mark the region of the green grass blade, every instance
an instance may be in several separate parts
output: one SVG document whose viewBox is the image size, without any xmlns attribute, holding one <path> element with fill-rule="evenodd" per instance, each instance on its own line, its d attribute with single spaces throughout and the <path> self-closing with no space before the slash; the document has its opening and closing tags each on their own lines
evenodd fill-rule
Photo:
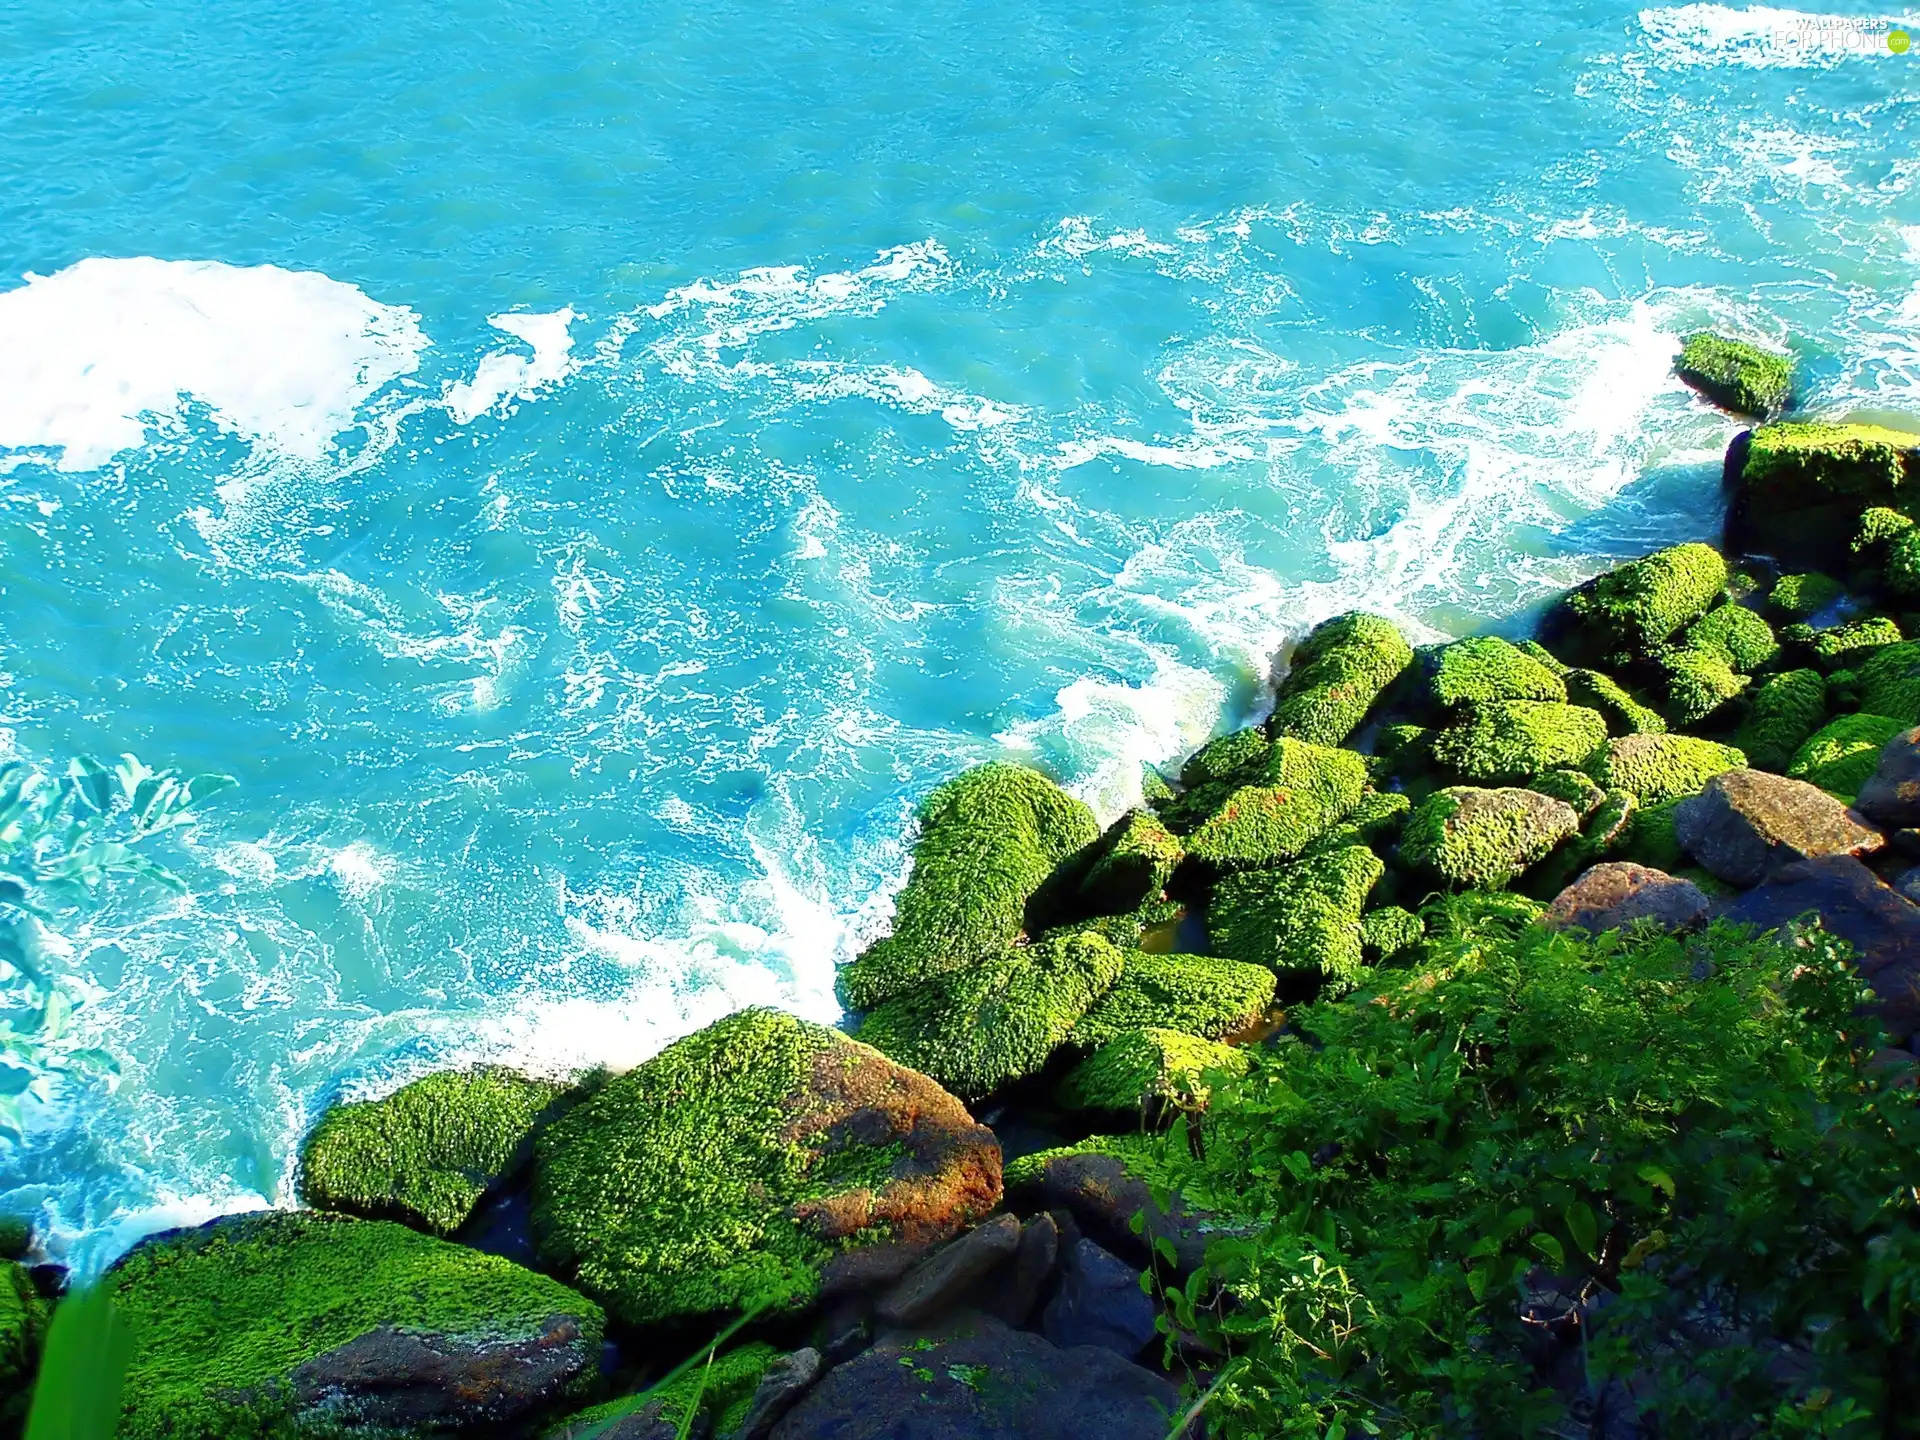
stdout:
<svg viewBox="0 0 1920 1440">
<path fill-rule="evenodd" d="M 49 1332 L 24 1440 L 112 1440 L 119 1418 L 121 1390 L 134 1346 L 131 1327 L 115 1310 L 106 1290 L 93 1290 L 71 1295 L 57 1307 Z"/>
</svg>

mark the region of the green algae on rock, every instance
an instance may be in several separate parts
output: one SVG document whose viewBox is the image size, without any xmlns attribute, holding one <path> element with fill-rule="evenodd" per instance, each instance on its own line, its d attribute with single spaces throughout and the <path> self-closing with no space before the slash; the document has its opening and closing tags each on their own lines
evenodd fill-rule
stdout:
<svg viewBox="0 0 1920 1440">
<path fill-rule="evenodd" d="M 1794 654 L 1806 656 L 1827 672 L 1858 666 L 1879 650 L 1900 642 L 1902 634 L 1897 622 L 1887 616 L 1872 616 L 1819 629 L 1803 624 L 1790 625 L 1781 631 L 1781 638 Z"/>
<path fill-rule="evenodd" d="M 1641 804 L 1635 812 L 1624 844 L 1620 851 L 1622 857 L 1655 869 L 1675 873 L 1687 863 L 1687 856 L 1678 841 L 1675 831 L 1675 812 L 1692 794 L 1683 794 Z"/>
<path fill-rule="evenodd" d="M 38 1364 L 47 1320 L 45 1306 L 36 1293 L 26 1268 L 10 1261 L 0 1262 L 0 1428 L 25 1419 L 24 1408 Z"/>
<path fill-rule="evenodd" d="M 1217 885 L 1207 919 L 1209 938 L 1217 953 L 1245 963 L 1262 965 L 1278 973 L 1317 973 L 1333 993 L 1353 986 L 1363 961 L 1360 921 L 1368 894 L 1384 873 L 1384 864 L 1365 846 L 1351 846 L 1272 869 L 1228 876 Z"/>
<path fill-rule="evenodd" d="M 1800 747 L 1827 719 L 1826 683 L 1815 669 L 1797 669 L 1770 677 L 1754 692 L 1749 710 L 1734 737 L 1734 745 L 1745 753 L 1749 764 L 1762 770 L 1783 771 Z"/>
<path fill-rule="evenodd" d="M 1664 732 L 1667 728 L 1664 718 L 1655 710 L 1642 703 L 1604 671 L 1582 668 L 1569 671 L 1565 679 L 1568 699 L 1571 703 L 1594 709 L 1602 715 L 1610 735 Z"/>
<path fill-rule="evenodd" d="M 1034 945 L 1012 949 L 963 970 L 943 975 L 874 1009 L 861 1026 L 859 1038 L 901 1064 L 922 1072 L 964 1099 L 975 1099 L 1040 1070 L 1094 1003 L 1118 980 L 1124 965 L 1124 954 L 1097 935 L 1082 933 L 1046 939 Z"/>
<path fill-rule="evenodd" d="M 357 1102 L 331 1107 L 302 1145 L 297 1184 L 302 1201 L 316 1208 L 398 1221 L 446 1236 L 463 1224 L 488 1188 L 505 1175 L 524 1151 L 538 1118 L 565 1090 L 561 1084 L 528 1078 L 503 1068 L 430 1074 L 377 1101 Z"/>
<path fill-rule="evenodd" d="M 1308 846 L 1351 811 L 1364 793 L 1368 778 L 1365 758 L 1353 752 L 1282 737 L 1271 744 L 1260 764 L 1262 782 L 1235 788 L 1188 838 L 1186 853 L 1215 872 L 1257 867 L 1298 857 Z"/>
<path fill-rule="evenodd" d="M 1817 572 L 1782 575 L 1769 594 L 1768 603 L 1778 612 L 1791 620 L 1803 621 L 1835 604 L 1846 594 L 1846 588 L 1839 580 Z"/>
<path fill-rule="evenodd" d="M 1069 1072 L 1058 1087 L 1057 1098 L 1068 1109 L 1097 1112 L 1143 1112 L 1164 1105 L 1187 1107 L 1205 1104 L 1210 1088 L 1205 1077 L 1214 1072 L 1243 1074 L 1249 1064 L 1244 1052 L 1227 1045 L 1162 1027 L 1125 1031 L 1108 1041 Z"/>
<path fill-rule="evenodd" d="M 1920 722 L 1920 639 L 1889 644 L 1878 649 L 1861 663 L 1858 669 L 1858 692 L 1860 707 L 1865 712 L 1902 719 L 1911 724 Z"/>
<path fill-rule="evenodd" d="M 1080 883 L 1080 900 L 1097 911 L 1111 913 L 1127 912 L 1158 897 L 1184 855 L 1182 845 L 1151 811 L 1133 810 L 1120 817 L 1103 836 L 1100 853 Z"/>
<path fill-rule="evenodd" d="M 837 980 L 841 997 L 850 1008 L 863 1011 L 934 976 L 986 959 L 1013 944 L 1023 928 L 1027 901 L 1062 861 L 1099 838 L 1099 829 L 1090 810 L 1035 770 L 1003 762 L 991 762 L 968 771 L 934 790 L 923 806 L 911 875 L 897 902 L 892 932 L 842 969 Z"/>
<path fill-rule="evenodd" d="M 933 1081 L 834 1031 L 772 1010 L 749 1009 L 724 1018 L 608 1083 L 545 1130 L 537 1140 L 532 1215 L 541 1256 L 603 1300 L 620 1320 L 642 1324 L 728 1311 L 758 1301 L 780 1306 L 815 1294 L 823 1265 L 852 1245 L 877 1240 L 938 1241 L 992 1210 L 1000 1198 L 1000 1153 L 994 1137 Z M 1110 952 L 1098 939 L 1083 943 Z"/>
<path fill-rule="evenodd" d="M 1719 606 L 1691 625 L 1685 633 L 1684 649 L 1714 655 L 1735 672 L 1749 674 L 1765 667 L 1779 654 L 1780 646 L 1772 629 L 1760 615 L 1739 604 L 1729 603 Z"/>
<path fill-rule="evenodd" d="M 1596 577 L 1563 597 L 1561 613 L 1589 651 L 1595 654 L 1620 658 L 1651 653 L 1719 600 L 1729 579 L 1726 564 L 1718 551 L 1697 541 L 1665 549 Z"/>
<path fill-rule="evenodd" d="M 1566 687 L 1558 674 L 1537 658 L 1504 639 L 1489 636 L 1460 639 L 1441 650 L 1431 683 L 1434 699 L 1444 708 L 1502 700 L 1567 701 Z"/>
<path fill-rule="evenodd" d="M 1072 1026 L 1068 1043 L 1087 1048 L 1100 1046 L 1129 1031 L 1152 1028 L 1172 1029 L 1207 1039 L 1217 1039 L 1257 1021 L 1274 999 L 1275 975 L 1266 967 L 1212 956 L 1131 951 L 1124 953 L 1123 968 L 1113 986 Z"/>
<path fill-rule="evenodd" d="M 1407 863 L 1430 874 L 1453 888 L 1500 888 L 1512 882 L 1579 830 L 1579 816 L 1569 804 L 1534 790 L 1451 787 L 1428 797 L 1412 814 L 1402 840 L 1401 851 Z"/>
<path fill-rule="evenodd" d="M 1363 949 L 1375 962 L 1391 960 L 1414 949 L 1425 938 L 1425 926 L 1417 915 L 1399 906 L 1384 906 L 1364 913 L 1361 923 Z"/>
<path fill-rule="evenodd" d="M 1610 740 L 1586 768 L 1603 787 L 1629 790 L 1645 806 L 1696 793 L 1715 774 L 1747 765 L 1748 757 L 1737 748 L 1692 736 L 1671 734 L 1626 736 Z"/>
<path fill-rule="evenodd" d="M 1414 652 L 1391 621 L 1379 616 L 1354 611 L 1318 625 L 1295 650 L 1289 672 L 1279 688 L 1276 706 L 1268 725 L 1271 735 L 1292 737 L 1328 747 L 1343 744 L 1385 689 L 1411 664 Z"/>
<path fill-rule="evenodd" d="M 1500 701 L 1474 707 L 1466 720 L 1439 733 L 1433 744 L 1434 759 L 1464 779 L 1479 782 L 1524 781 L 1546 769 L 1581 765 L 1608 740 L 1606 723 L 1598 712 L 1581 706 L 1539 701 Z"/>
<path fill-rule="evenodd" d="M 1685 336 L 1675 370 L 1678 377 L 1718 407 L 1743 415 L 1764 417 L 1782 410 L 1788 401 L 1791 384 L 1790 358 L 1711 331 L 1702 331 Z"/>
<path fill-rule="evenodd" d="M 1556 769 L 1543 772 L 1525 787 L 1559 800 L 1573 808 L 1582 823 L 1603 804 L 1606 792 L 1590 777 L 1581 771 L 1573 769 Z"/>
<path fill-rule="evenodd" d="M 1873 507 L 1904 508 L 1910 505 L 1916 471 L 1914 455 L 1920 436 L 1875 425 L 1805 421 L 1764 424 L 1753 429 L 1738 460 L 1737 488 L 1728 527 L 1730 543 L 1794 559 L 1804 558 L 1823 565 L 1843 559 L 1862 512 Z"/>
<path fill-rule="evenodd" d="M 1817 731 L 1798 747 L 1784 773 L 1791 778 L 1805 780 L 1851 804 L 1861 788 L 1876 769 L 1881 751 L 1889 740 L 1911 728 L 1906 720 L 1866 713 L 1841 716 Z"/>
<path fill-rule="evenodd" d="M 1403 793 L 1370 791 L 1364 794 L 1344 819 L 1317 837 L 1303 853 L 1308 855 L 1356 844 L 1379 847 L 1392 843 L 1400 831 L 1411 808 L 1410 798 Z"/>
<path fill-rule="evenodd" d="M 134 1350 L 126 1378 L 121 1440 L 276 1440 L 294 1433 L 331 1433 L 330 1424 L 359 1425 L 374 1433 L 398 1429 L 393 1416 L 403 1398 L 383 1384 L 382 1348 L 425 1347 L 470 1356 L 474 1384 L 460 1387 L 457 1374 L 419 1382 L 466 1423 L 511 1428 L 540 1406 L 577 1392 L 596 1374 L 603 1319 L 600 1308 L 559 1282 L 503 1259 L 423 1235 L 399 1224 L 323 1214 L 273 1212 L 237 1217 L 147 1240 L 127 1255 L 104 1281 L 133 1332 Z"/>
</svg>

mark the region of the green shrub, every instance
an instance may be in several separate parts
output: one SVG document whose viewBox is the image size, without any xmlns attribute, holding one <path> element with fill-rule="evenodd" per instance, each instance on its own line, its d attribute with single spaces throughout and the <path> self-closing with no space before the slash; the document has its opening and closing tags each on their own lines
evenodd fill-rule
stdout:
<svg viewBox="0 0 1920 1440">
<path fill-rule="evenodd" d="M 1877 650 L 1860 664 L 1858 671 L 1859 706 L 1866 712 L 1905 720 L 1909 724 L 1920 723 L 1920 640 L 1890 644 Z"/>
<path fill-rule="evenodd" d="M 1618 657 L 1652 652 L 1720 599 L 1729 575 L 1719 552 L 1704 544 L 1689 543 L 1662 550 L 1599 576 L 1567 595 L 1562 604 L 1585 638 L 1586 647 L 1595 653 Z"/>
<path fill-rule="evenodd" d="M 1707 330 L 1686 336 L 1675 369 L 1680 378 L 1714 404 L 1739 414 L 1763 417 L 1785 408 L 1791 386 L 1791 363 L 1789 358 Z"/>
<path fill-rule="evenodd" d="M 1596 710 L 1604 717 L 1609 734 L 1618 735 L 1665 732 L 1666 721 L 1654 710 L 1643 704 L 1611 677 L 1598 670 L 1578 669 L 1568 672 L 1566 683 L 1569 702 Z"/>
<path fill-rule="evenodd" d="M 1068 1037 L 1071 1044 L 1087 1048 L 1098 1047 L 1129 1031 L 1153 1028 L 1170 1029 L 1214 1040 L 1257 1021 L 1274 999 L 1275 977 L 1268 967 L 1209 956 L 1128 951 L 1124 953 L 1123 967 L 1112 987 L 1075 1023 Z"/>
<path fill-rule="evenodd" d="M 1903 1432 L 1910 1420 L 1914 1325 L 1920 1322 L 1920 1109 L 1868 1066 L 1876 1041 L 1855 1022 L 1863 986 L 1840 946 L 1814 931 L 1805 946 L 1751 938 L 1719 924 L 1697 939 L 1618 931 L 1599 937 L 1496 926 L 1428 944 L 1429 964 L 1381 978 L 1367 1004 L 1321 1004 L 1293 1014 L 1305 1042 L 1254 1055 L 1248 1075 L 1217 1087 L 1206 1116 L 1178 1123 L 1156 1152 L 1165 1184 L 1209 1195 L 1256 1226 L 1215 1238 L 1200 1276 L 1166 1292 L 1170 1333 L 1189 1332 L 1236 1361 L 1207 1405 L 1215 1440 L 1319 1440 L 1328 1434 L 1414 1436 L 1573 1433 L 1533 1368 L 1515 1291 L 1536 1270 L 1560 1276 L 1568 1291 L 1612 1292 L 1610 1304 L 1590 1310 L 1579 1355 L 1594 1386 L 1633 1375 L 1638 1405 L 1664 1435 L 1865 1437 Z M 1738 1323 L 1732 1344 L 1686 1343 L 1702 1313 Z M 1785 1381 L 1768 1371 L 1777 1343 L 1793 1346 L 1810 1369 Z"/>
<path fill-rule="evenodd" d="M 1336 746 L 1346 740 L 1381 694 L 1411 664 L 1413 651 L 1390 620 L 1362 613 L 1349 613 L 1320 624 L 1296 649 L 1287 675 L 1281 685 L 1268 729 L 1276 736 L 1290 736 L 1321 745 Z"/>
<path fill-rule="evenodd" d="M 1532 790 L 1455 787 L 1428 796 L 1409 819 L 1400 850 L 1405 861 L 1450 887 L 1499 888 L 1511 882 L 1579 830 L 1579 815 L 1566 803 Z"/>
<path fill-rule="evenodd" d="M 923 804 L 911 875 L 896 904 L 892 933 L 838 972 L 840 998 L 852 1009 L 864 1010 L 929 978 L 988 958 L 1014 943 L 1025 922 L 1025 904 L 1061 861 L 1098 838 L 1099 830 L 1090 810 L 1034 770 L 997 761 L 974 768 L 937 788 Z"/>
<path fill-rule="evenodd" d="M 1505 701 L 1477 707 L 1464 722 L 1440 732 L 1433 745 L 1434 759 L 1467 780 L 1489 783 L 1523 781 L 1546 769 L 1582 765 L 1607 739 L 1606 724 L 1598 712 L 1582 707 L 1549 702 Z"/>
<path fill-rule="evenodd" d="M 1802 668 L 1771 677 L 1755 691 L 1750 709 L 1735 736 L 1735 743 L 1755 768 L 1778 772 L 1784 770 L 1801 744 L 1826 721 L 1826 685 L 1817 671 Z"/>
<path fill-rule="evenodd" d="M 1839 581 L 1821 573 L 1806 573 L 1781 576 L 1769 594 L 1769 604 L 1778 612 L 1793 620 L 1804 620 L 1838 602 L 1846 593 L 1845 586 Z"/>
<path fill-rule="evenodd" d="M 1180 844 L 1152 812 L 1136 810 L 1123 815 L 1105 832 L 1100 853 L 1080 884 L 1080 901 L 1096 911 L 1110 913 L 1127 912 L 1158 897 L 1184 855 Z"/>
<path fill-rule="evenodd" d="M 1491 636 L 1469 638 L 1454 642 L 1441 651 L 1431 684 L 1436 702 L 1448 708 L 1500 700 L 1566 701 L 1566 687 L 1556 672 L 1506 640 Z"/>
<path fill-rule="evenodd" d="M 1697 793 L 1715 774 L 1746 766 L 1747 755 L 1733 747 L 1685 735 L 1645 735 L 1614 738 L 1593 760 L 1587 769 L 1604 788 L 1620 788 L 1631 792 L 1645 805 Z"/>
<path fill-rule="evenodd" d="M 448 1235 L 464 1223 L 488 1188 L 508 1171 L 530 1136 L 537 1120 L 565 1087 L 496 1068 L 467 1072 L 444 1072 L 423 1077 L 380 1100 L 331 1107 L 302 1146 L 297 1188 L 303 1201 L 316 1208 L 400 1221 L 436 1234 Z"/>
<path fill-rule="evenodd" d="M 1787 775 L 1813 783 L 1851 804 L 1859 789 L 1874 772 L 1886 742 L 1911 727 L 1906 721 L 1872 714 L 1857 714 L 1839 717 L 1818 731 L 1798 748 L 1786 770 Z"/>
<path fill-rule="evenodd" d="M 1360 921 L 1367 896 L 1384 872 L 1384 864 L 1366 847 L 1352 846 L 1273 869 L 1229 876 L 1218 884 L 1207 918 L 1210 943 L 1219 954 L 1281 973 L 1317 974 L 1330 989 L 1350 988 L 1360 973 L 1363 958 Z"/>
<path fill-rule="evenodd" d="M 120 1440 L 279 1440 L 290 1433 L 291 1377 L 301 1363 L 384 1326 L 510 1342 L 536 1338 L 553 1315 L 579 1316 L 584 1385 L 595 1372 L 603 1320 L 600 1309 L 564 1285 L 503 1259 L 419 1234 L 398 1224 L 322 1214 L 274 1212 L 225 1221 L 147 1242 L 130 1253 L 105 1281 L 133 1333 L 134 1350 L 126 1378 Z"/>
<path fill-rule="evenodd" d="M 1097 936 L 1082 933 L 1011 950 L 961 971 L 950 972 L 873 1010 L 862 1025 L 858 1038 L 900 1063 L 925 1074 L 963 1099 L 975 1099 L 1039 1070 L 1095 1002 L 1116 982 L 1124 965 L 1122 953 Z"/>
<path fill-rule="evenodd" d="M 1770 626 L 1759 615 L 1743 606 L 1731 603 L 1722 605 L 1695 622 L 1686 632 L 1685 648 L 1715 656 L 1736 672 L 1749 674 L 1766 666 L 1778 655 L 1780 647 Z"/>
<path fill-rule="evenodd" d="M 1070 1071 L 1059 1087 L 1056 1098 L 1067 1109 L 1095 1112 L 1155 1112 L 1166 1106 L 1189 1108 L 1206 1104 L 1210 1089 L 1209 1076 L 1215 1072 L 1231 1074 L 1246 1070 L 1246 1052 L 1215 1042 L 1163 1028 L 1128 1031 L 1110 1040 Z"/>
<path fill-rule="evenodd" d="M 1678 725 L 1689 726 L 1705 719 L 1741 693 L 1749 683 L 1747 678 L 1736 673 L 1720 654 L 1708 651 L 1681 649 L 1662 652 L 1655 662 L 1665 674 L 1668 717 Z"/>
</svg>

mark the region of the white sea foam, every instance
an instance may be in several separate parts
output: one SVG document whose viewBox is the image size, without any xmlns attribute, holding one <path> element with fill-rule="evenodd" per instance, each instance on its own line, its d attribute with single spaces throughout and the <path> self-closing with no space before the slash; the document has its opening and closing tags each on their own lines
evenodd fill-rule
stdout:
<svg viewBox="0 0 1920 1440">
<path fill-rule="evenodd" d="M 1912 64 L 1912 54 L 1896 55 L 1887 45 L 1888 32 L 1903 22 L 1893 17 L 1829 15 L 1767 6 L 1735 7 L 1707 2 L 1642 10 L 1638 18 L 1648 46 L 1662 64 L 1677 66 L 1733 65 L 1760 68 L 1827 68 L 1850 59 L 1877 59 Z"/>
<path fill-rule="evenodd" d="M 510 400 L 533 398 L 542 388 L 561 382 L 580 367 L 572 357 L 571 325 L 578 317 L 570 307 L 552 313 L 514 313 L 492 316 L 488 324 L 524 342 L 533 351 L 531 358 L 506 350 L 490 353 L 481 360 L 471 381 L 448 383 L 443 399 L 451 416 L 462 425 Z"/>
<path fill-rule="evenodd" d="M 355 287 L 312 272 L 136 257 L 88 259 L 0 295 L 0 449 L 43 453 L 69 471 L 95 468 L 145 440 L 153 423 L 179 419 L 186 400 L 203 404 L 217 423 L 244 438 L 297 457 L 317 459 L 335 437 L 353 426 L 362 404 L 388 384 L 414 371 L 429 342 L 411 309 L 376 302 Z"/>
</svg>

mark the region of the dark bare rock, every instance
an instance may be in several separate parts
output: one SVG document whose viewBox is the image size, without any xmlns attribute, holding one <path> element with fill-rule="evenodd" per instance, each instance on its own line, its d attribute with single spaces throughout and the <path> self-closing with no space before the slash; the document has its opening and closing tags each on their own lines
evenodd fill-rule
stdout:
<svg viewBox="0 0 1920 1440">
<path fill-rule="evenodd" d="M 953 1306 L 974 1284 L 1015 1256 L 1021 1236 L 1021 1224 L 1015 1216 L 1002 1213 L 951 1242 L 920 1263 L 880 1300 L 876 1308 L 877 1319 L 888 1325 L 916 1325 Z"/>
<path fill-rule="evenodd" d="M 1823 927 L 1855 947 L 1859 968 L 1877 996 L 1879 1013 L 1896 1043 L 1920 1031 L 1920 909 L 1880 880 L 1858 859 L 1844 855 L 1828 855 L 1782 867 L 1763 884 L 1736 899 L 1725 912 L 1726 919 L 1770 931 L 1809 913 L 1817 915 Z"/>
<path fill-rule="evenodd" d="M 1157 1306 L 1140 1288 L 1141 1272 L 1084 1238 L 1071 1247 L 1062 1264 L 1059 1288 L 1043 1312 L 1040 1329 L 1046 1338 L 1062 1348 L 1083 1345 L 1101 1346 L 1131 1360 L 1155 1339 Z"/>
<path fill-rule="evenodd" d="M 823 1370 L 823 1360 L 819 1350 L 803 1348 L 776 1359 L 762 1375 L 745 1418 L 729 1440 L 766 1440 L 775 1425 L 818 1380 Z"/>
<path fill-rule="evenodd" d="M 1063 1210 L 1070 1213 L 1083 1233 L 1108 1250 L 1140 1264 L 1147 1263 L 1153 1243 L 1163 1237 L 1175 1247 L 1175 1269 L 1184 1276 L 1199 1267 L 1207 1245 L 1224 1223 L 1217 1217 L 1192 1208 L 1176 1195 L 1170 1211 L 1158 1207 L 1147 1184 L 1129 1174 L 1119 1159 L 1095 1151 L 1051 1157 L 1036 1176 L 1025 1180 L 1009 1201 L 1024 1210 Z M 1144 1233 L 1135 1235 L 1131 1222 L 1136 1215 L 1145 1215 Z"/>
<path fill-rule="evenodd" d="M 965 1313 L 922 1333 L 901 1332 L 830 1372 L 772 1429 L 772 1440 L 1165 1440 L 1180 1392 L 1167 1380 L 1096 1345 L 1060 1349 L 1038 1334 L 1013 1329 L 983 1314 Z"/>
<path fill-rule="evenodd" d="M 1541 918 L 1551 928 L 1579 928 L 1595 934 L 1649 919 L 1666 931 L 1685 931 L 1703 926 L 1710 917 L 1712 905 L 1707 896 L 1691 882 L 1637 863 L 1620 861 L 1594 865 L 1559 893 Z"/>
<path fill-rule="evenodd" d="M 1711 873 L 1739 887 L 1755 885 L 1780 866 L 1821 856 L 1873 854 L 1884 846 L 1884 837 L 1833 796 L 1807 782 L 1752 769 L 1735 769 L 1712 777 L 1698 794 L 1682 802 L 1675 811 L 1675 835 L 1681 847 Z"/>
<path fill-rule="evenodd" d="M 1920 827 L 1920 726 L 1895 735 L 1882 749 L 1875 772 L 1860 789 L 1855 807 L 1861 814 L 1890 829 Z"/>
<path fill-rule="evenodd" d="M 1005 1323 L 1017 1327 L 1027 1324 L 1063 1249 L 1060 1228 L 1051 1213 L 1043 1213 L 1027 1221 L 1023 1227 L 1012 1264 L 992 1294 L 982 1298 L 981 1308 Z"/>
</svg>

